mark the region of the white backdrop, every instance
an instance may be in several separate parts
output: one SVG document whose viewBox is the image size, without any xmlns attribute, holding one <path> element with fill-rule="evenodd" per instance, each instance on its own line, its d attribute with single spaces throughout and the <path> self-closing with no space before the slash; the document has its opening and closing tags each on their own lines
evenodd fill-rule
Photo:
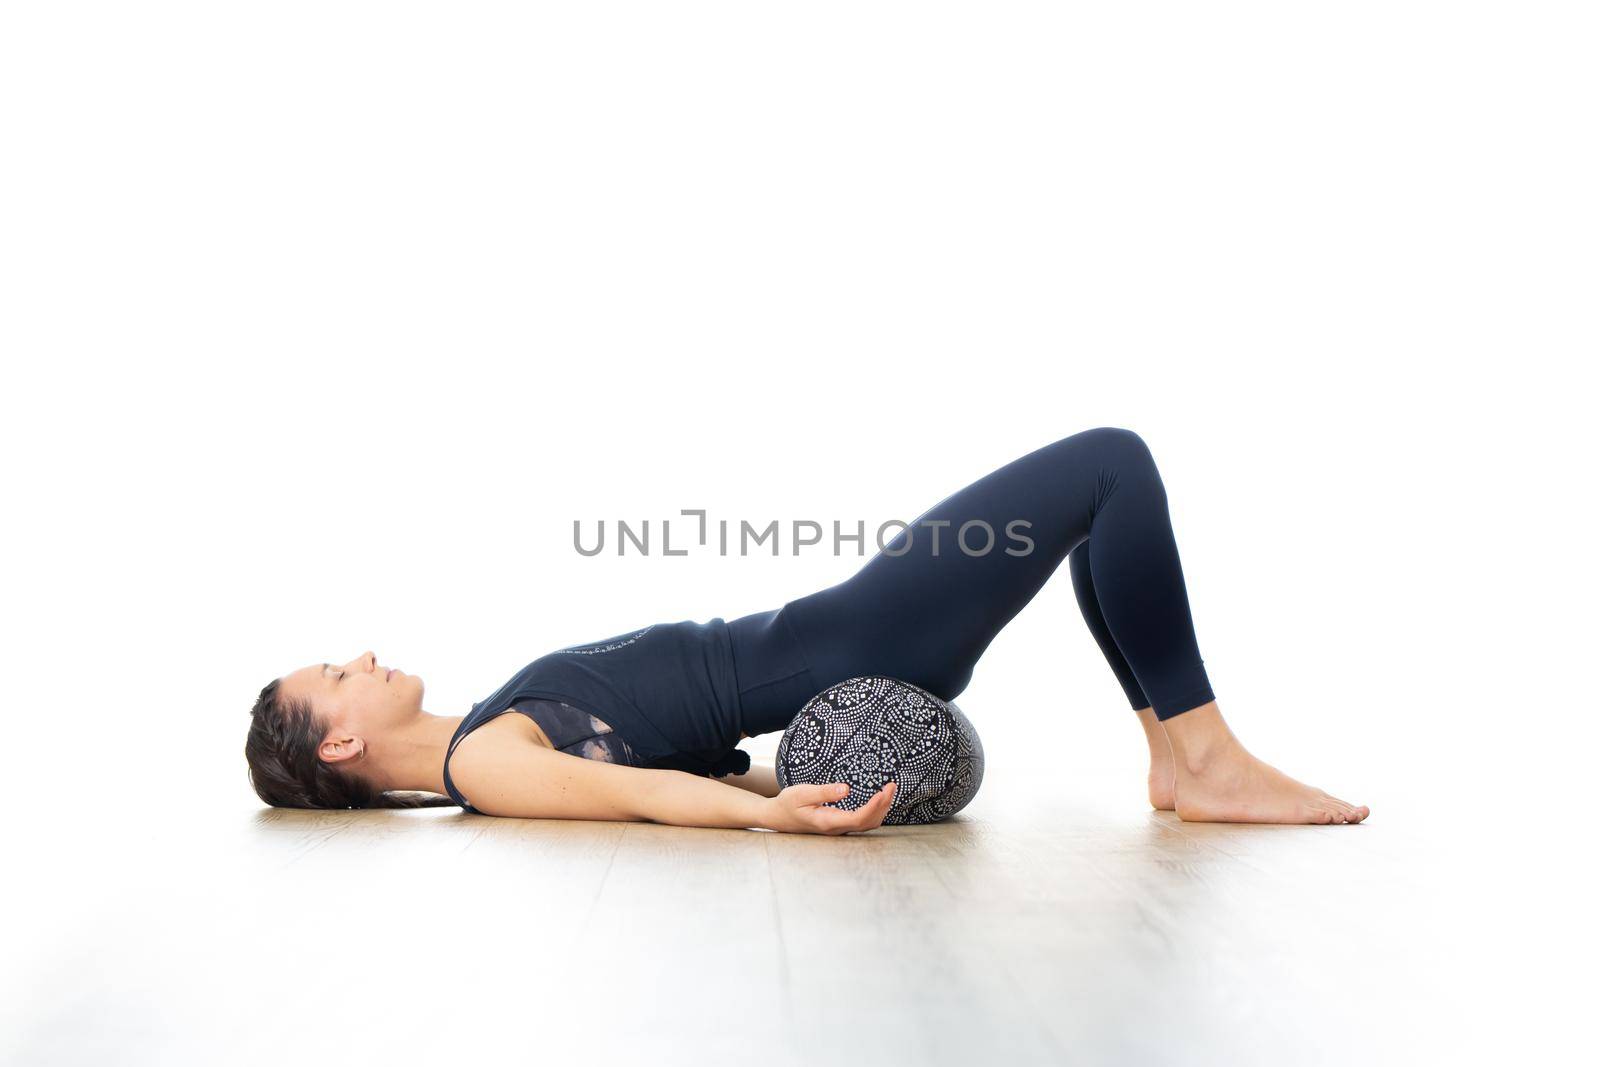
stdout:
<svg viewBox="0 0 1600 1067">
<path fill-rule="evenodd" d="M 4 759 L 15 810 L 79 812 L 180 803 L 231 817 L 254 809 L 241 751 L 252 697 L 274 675 L 365 651 L 426 679 L 428 711 L 459 715 L 535 655 L 648 623 L 761 611 L 849 575 L 856 556 L 582 558 L 571 547 L 572 520 L 660 519 L 697 506 L 730 520 L 901 520 L 1023 452 L 1092 425 L 1128 425 L 1147 438 L 1164 473 L 1203 652 L 1228 718 L 1257 754 L 1386 818 L 1467 836 L 1487 817 L 1513 818 L 1527 840 L 1566 840 L 1589 798 L 1594 729 L 1593 394 L 1597 226 L 1595 15 L 1581 4 L 749 4 L 380 4 L 320 1 L 278 4 L 11 5 L 0 19 L 5 490 Z M 961 701 L 992 750 L 980 812 L 1036 766 L 1041 736 L 1061 750 L 1049 773 L 1098 774 L 1142 804 L 1141 735 L 1076 611 L 1065 568 L 993 646 Z M 46 824 L 34 846 L 64 862 L 71 842 Z"/>
</svg>

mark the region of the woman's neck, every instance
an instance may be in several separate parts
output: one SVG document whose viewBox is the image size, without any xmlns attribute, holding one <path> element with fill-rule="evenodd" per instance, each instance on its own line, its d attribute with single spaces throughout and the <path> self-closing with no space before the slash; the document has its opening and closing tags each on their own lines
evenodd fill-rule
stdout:
<svg viewBox="0 0 1600 1067">
<path fill-rule="evenodd" d="M 443 780 L 443 764 L 450 739 L 463 720 L 464 716 L 438 716 L 424 712 L 385 738 L 381 755 L 380 788 L 384 790 L 418 790 L 442 794 L 446 793 Z"/>
</svg>

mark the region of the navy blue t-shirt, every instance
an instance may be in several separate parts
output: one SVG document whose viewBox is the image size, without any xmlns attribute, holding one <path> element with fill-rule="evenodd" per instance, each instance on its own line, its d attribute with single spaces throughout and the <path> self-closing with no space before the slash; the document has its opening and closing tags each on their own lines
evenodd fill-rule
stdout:
<svg viewBox="0 0 1600 1067">
<path fill-rule="evenodd" d="M 749 755 L 737 748 L 741 735 L 739 695 L 727 623 L 716 617 L 707 623 L 683 622 L 651 625 L 597 642 L 559 649 L 526 665 L 484 701 L 474 704 L 450 740 L 444 766 L 444 784 L 451 798 L 468 810 L 476 811 L 455 786 L 449 774 L 449 757 L 461 739 L 478 727 L 530 698 L 560 702 L 605 722 L 639 766 L 670 768 L 717 776 L 746 773 L 750 766 Z"/>
</svg>

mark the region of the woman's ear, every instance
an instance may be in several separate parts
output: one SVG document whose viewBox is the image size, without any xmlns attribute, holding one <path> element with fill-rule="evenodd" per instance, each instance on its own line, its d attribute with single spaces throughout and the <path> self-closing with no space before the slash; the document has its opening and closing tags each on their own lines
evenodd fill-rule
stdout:
<svg viewBox="0 0 1600 1067">
<path fill-rule="evenodd" d="M 323 762 L 334 764 L 361 759 L 365 753 L 365 740 L 355 735 L 343 734 L 330 734 L 318 745 L 318 756 Z"/>
</svg>

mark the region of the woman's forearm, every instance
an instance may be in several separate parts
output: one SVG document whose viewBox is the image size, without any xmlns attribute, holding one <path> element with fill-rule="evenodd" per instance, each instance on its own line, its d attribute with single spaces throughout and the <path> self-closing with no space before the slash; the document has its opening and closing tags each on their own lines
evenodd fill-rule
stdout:
<svg viewBox="0 0 1600 1067">
<path fill-rule="evenodd" d="M 780 791 L 773 766 L 752 765 L 750 771 L 741 775 L 729 775 L 718 780 L 727 784 L 751 791 L 768 798 L 776 797 Z"/>
<path fill-rule="evenodd" d="M 643 778 L 630 782 L 628 807 L 633 818 L 672 825 L 729 828 L 759 828 L 785 832 L 837 835 L 870 830 L 881 826 L 891 807 L 897 786 L 892 780 L 860 806 L 849 810 L 832 806 L 847 799 L 851 787 L 845 783 L 794 784 L 772 798 L 713 779 L 674 770 L 636 769 Z"/>
<path fill-rule="evenodd" d="M 682 771 L 653 769 L 643 773 L 644 783 L 635 793 L 634 815 L 641 820 L 672 825 L 725 828 L 770 828 L 772 800 L 757 793 L 714 779 Z"/>
</svg>

